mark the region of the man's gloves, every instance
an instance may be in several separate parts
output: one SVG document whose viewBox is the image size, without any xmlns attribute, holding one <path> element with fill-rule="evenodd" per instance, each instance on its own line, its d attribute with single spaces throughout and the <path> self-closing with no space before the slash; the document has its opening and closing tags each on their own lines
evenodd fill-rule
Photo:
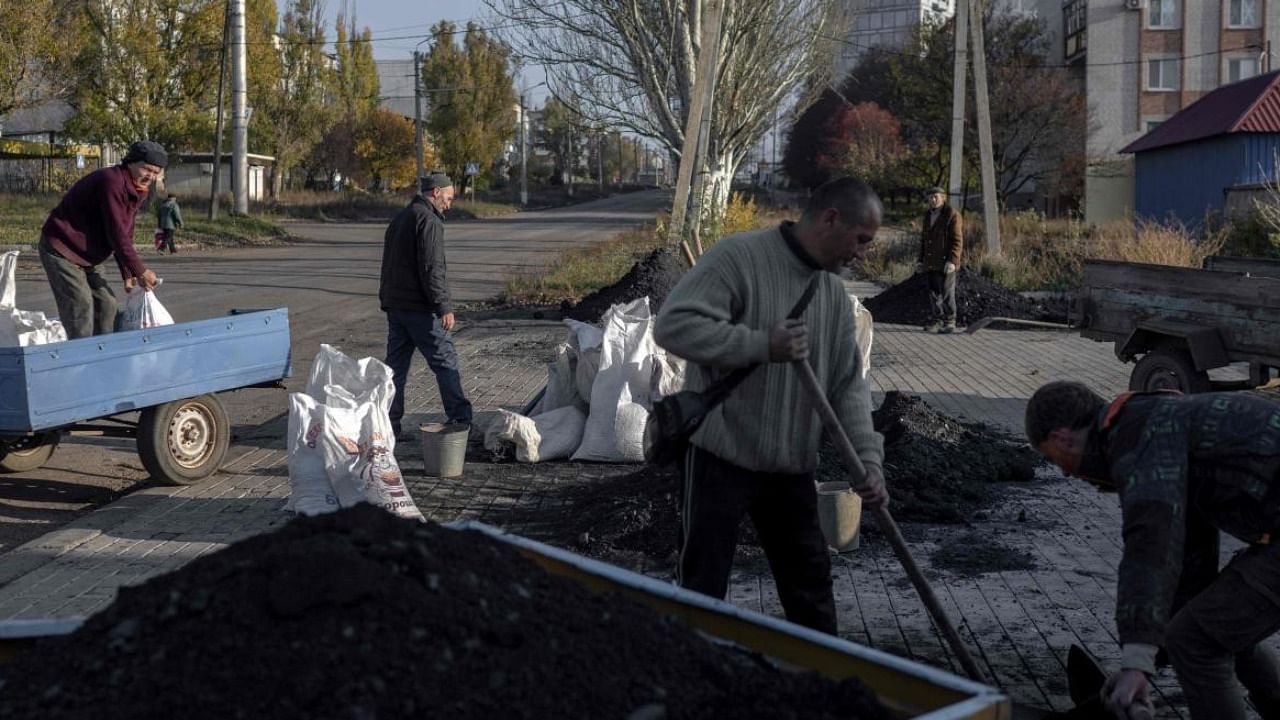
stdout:
<svg viewBox="0 0 1280 720">
<path fill-rule="evenodd" d="M 947 262 L 944 266 L 944 273 L 949 275 L 956 272 L 957 268 L 955 264 L 951 262 Z"/>
<path fill-rule="evenodd" d="M 1123 669 L 1109 677 L 1102 690 L 1103 706 L 1119 720 L 1152 720 L 1154 713 L 1153 707 L 1149 694 L 1149 685 L 1146 674 L 1140 670 L 1130 669 Z"/>
<path fill-rule="evenodd" d="M 769 361 L 774 362 L 789 362 L 807 359 L 809 350 L 808 343 L 807 327 L 802 319 L 787 319 L 774 326 L 769 332 Z"/>
<path fill-rule="evenodd" d="M 857 491 L 863 502 L 870 509 L 874 509 L 889 502 L 889 497 L 886 487 L 882 468 L 877 465 L 866 465 L 867 474 L 864 487 Z"/>
</svg>

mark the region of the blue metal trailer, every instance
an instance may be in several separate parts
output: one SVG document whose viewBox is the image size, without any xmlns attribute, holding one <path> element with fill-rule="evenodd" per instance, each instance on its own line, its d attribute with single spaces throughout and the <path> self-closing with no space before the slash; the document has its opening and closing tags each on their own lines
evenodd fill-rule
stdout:
<svg viewBox="0 0 1280 720">
<path fill-rule="evenodd" d="M 136 438 L 140 459 L 154 479 L 171 484 L 191 484 L 215 472 L 225 457 L 230 441 L 230 422 L 215 393 L 250 387 L 276 386 L 290 374 L 290 339 L 287 309 L 234 312 L 225 317 L 27 347 L 0 348 L 0 471 L 19 472 L 38 468 L 47 461 L 64 433 L 77 432 Z M 136 423 L 118 416 L 139 411 Z"/>
</svg>

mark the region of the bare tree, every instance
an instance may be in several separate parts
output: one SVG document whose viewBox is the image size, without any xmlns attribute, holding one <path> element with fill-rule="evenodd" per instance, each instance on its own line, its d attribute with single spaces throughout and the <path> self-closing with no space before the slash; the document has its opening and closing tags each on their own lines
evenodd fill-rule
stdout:
<svg viewBox="0 0 1280 720">
<path fill-rule="evenodd" d="M 525 63 L 545 66 L 552 91 L 596 124 L 623 129 L 659 142 L 673 158 L 679 159 L 701 45 L 700 31 L 703 0 L 485 0 L 492 10 L 511 24 L 507 39 L 522 53 Z M 717 214 L 727 202 L 730 180 L 751 148 L 761 139 L 777 108 L 808 81 L 829 69 L 839 3 L 834 0 L 726 0 L 707 153 L 708 173 L 703 208 Z"/>
</svg>

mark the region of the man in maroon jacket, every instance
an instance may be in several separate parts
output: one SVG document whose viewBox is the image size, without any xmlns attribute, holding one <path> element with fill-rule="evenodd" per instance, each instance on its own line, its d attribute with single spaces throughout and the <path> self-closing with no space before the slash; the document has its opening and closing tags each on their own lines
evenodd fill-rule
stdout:
<svg viewBox="0 0 1280 720">
<path fill-rule="evenodd" d="M 39 253 L 53 292 L 62 323 L 70 339 L 112 332 L 117 309 L 115 295 L 96 267 L 114 255 L 127 289 L 139 283 L 147 290 L 157 285 L 156 274 L 144 265 L 133 245 L 135 216 L 149 193 L 152 182 L 160 176 L 167 164 L 167 154 L 163 147 L 152 141 L 139 141 L 131 145 L 121 164 L 95 171 L 76 182 L 51 212 L 43 227 Z"/>
</svg>

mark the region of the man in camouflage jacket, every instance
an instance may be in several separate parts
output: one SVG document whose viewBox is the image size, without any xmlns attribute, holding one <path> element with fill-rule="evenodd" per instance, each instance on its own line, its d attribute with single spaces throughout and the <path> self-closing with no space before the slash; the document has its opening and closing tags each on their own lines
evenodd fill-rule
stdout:
<svg viewBox="0 0 1280 720">
<path fill-rule="evenodd" d="M 1039 388 L 1027 406 L 1026 431 L 1032 446 L 1065 471 L 1121 496 L 1124 548 L 1118 578 L 1116 622 L 1122 647 L 1121 671 L 1112 677 L 1104 691 L 1108 705 L 1122 717 L 1136 717 L 1149 706 L 1147 677 L 1155 672 L 1156 651 L 1163 645 L 1180 679 L 1193 720 L 1245 720 L 1246 708 L 1237 675 L 1263 718 L 1280 717 L 1280 663 L 1262 643 L 1280 628 L 1280 398 L 1254 393 L 1211 393 L 1185 396 L 1174 393 L 1125 393 L 1109 404 L 1080 383 L 1054 382 Z M 1208 526 L 1229 534 L 1247 544 L 1215 578 L 1197 570 L 1199 591 L 1174 606 L 1185 567 L 1217 546 L 1217 535 Z"/>
</svg>

